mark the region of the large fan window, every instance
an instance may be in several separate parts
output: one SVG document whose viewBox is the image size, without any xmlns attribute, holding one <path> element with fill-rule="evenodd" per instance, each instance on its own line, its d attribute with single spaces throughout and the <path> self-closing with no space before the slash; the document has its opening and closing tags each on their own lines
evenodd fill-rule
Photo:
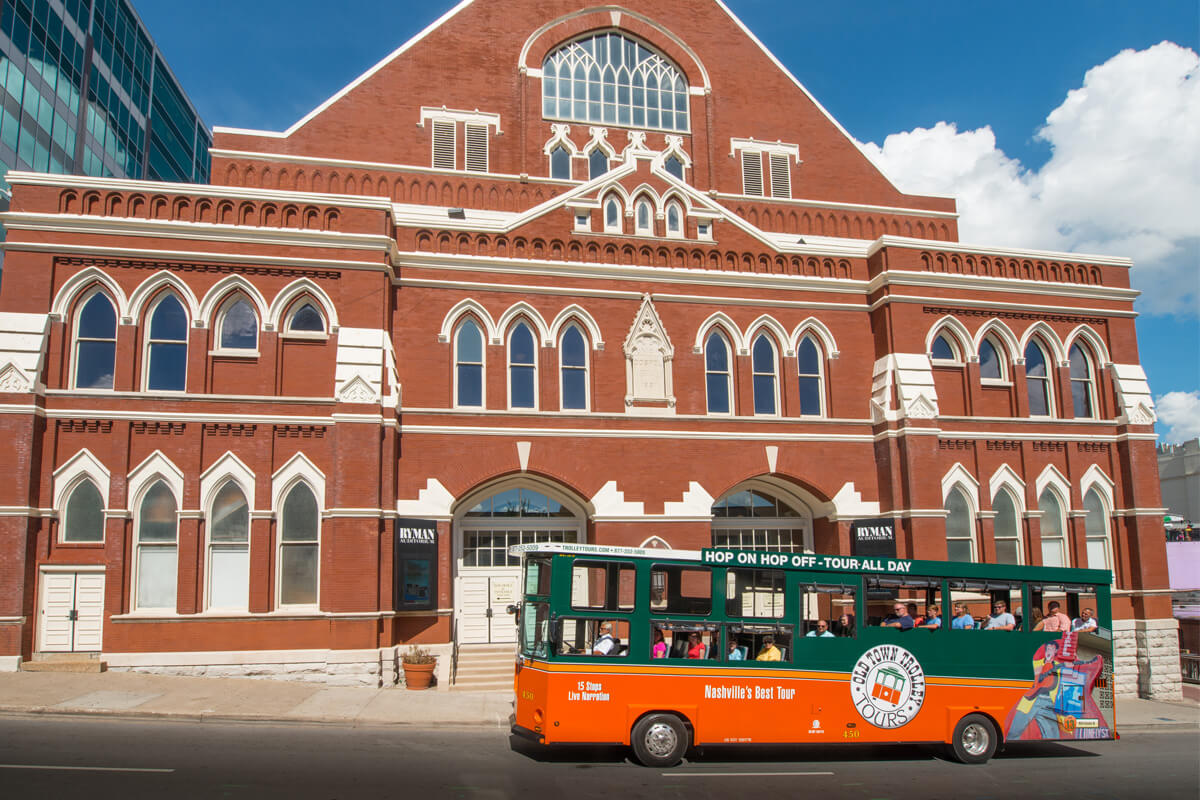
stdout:
<svg viewBox="0 0 1200 800">
<path fill-rule="evenodd" d="M 548 118 L 602 124 L 609 124 L 674 131 L 688 131 L 689 103 L 687 83 L 678 69 L 661 55 L 618 33 L 610 31 L 591 35 L 571 42 L 550 54 L 543 63 L 543 115 Z"/>
</svg>

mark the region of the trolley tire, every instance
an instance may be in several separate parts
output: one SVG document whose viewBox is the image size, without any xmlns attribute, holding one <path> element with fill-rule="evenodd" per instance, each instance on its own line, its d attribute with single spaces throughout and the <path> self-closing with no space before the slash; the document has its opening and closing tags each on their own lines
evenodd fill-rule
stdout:
<svg viewBox="0 0 1200 800">
<path fill-rule="evenodd" d="M 681 719 L 671 714 L 661 713 L 653 713 L 641 718 L 633 727 L 631 735 L 631 745 L 637 761 L 646 767 L 670 767 L 679 763 L 690 746 L 690 732 Z"/>
<path fill-rule="evenodd" d="M 980 714 L 971 714 L 962 718 L 955 727 L 952 739 L 948 748 L 949 755 L 955 760 L 965 764 L 981 764 L 987 762 L 995 753 L 999 745 L 999 733 L 994 724 L 988 717 Z"/>
</svg>

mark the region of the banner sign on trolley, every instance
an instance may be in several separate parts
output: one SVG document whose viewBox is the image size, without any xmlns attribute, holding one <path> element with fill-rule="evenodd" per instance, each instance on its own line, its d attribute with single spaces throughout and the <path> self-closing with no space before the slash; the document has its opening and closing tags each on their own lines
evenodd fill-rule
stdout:
<svg viewBox="0 0 1200 800">
<path fill-rule="evenodd" d="M 784 553 L 741 550 L 703 549 L 701 553 L 703 563 L 717 565 L 763 567 L 786 567 L 821 570 L 854 571 L 906 574 L 912 570 L 913 561 L 891 558 L 821 555 L 798 553 Z"/>
<path fill-rule="evenodd" d="M 896 558 L 895 521 L 891 518 L 855 520 L 850 526 L 850 546 L 851 554 L 857 556 Z"/>
<path fill-rule="evenodd" d="M 436 608 L 437 596 L 437 522 L 433 520 L 401 518 L 395 520 L 394 559 L 394 610 L 431 610 Z"/>
</svg>

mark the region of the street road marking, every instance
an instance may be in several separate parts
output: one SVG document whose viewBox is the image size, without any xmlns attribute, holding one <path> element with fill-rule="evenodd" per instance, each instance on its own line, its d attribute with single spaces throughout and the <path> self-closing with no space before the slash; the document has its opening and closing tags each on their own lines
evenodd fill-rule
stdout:
<svg viewBox="0 0 1200 800">
<path fill-rule="evenodd" d="M 664 776 L 681 777 L 737 777 L 780 776 L 830 776 L 836 773 L 829 771 L 819 772 L 668 772 L 660 773 Z"/>
<path fill-rule="evenodd" d="M 44 770 L 120 772 L 155 773 L 173 773 L 175 769 L 161 768 L 135 768 L 88 766 L 40 765 L 10 764 L 0 764 L 0 769 L 21 769 Z"/>
</svg>

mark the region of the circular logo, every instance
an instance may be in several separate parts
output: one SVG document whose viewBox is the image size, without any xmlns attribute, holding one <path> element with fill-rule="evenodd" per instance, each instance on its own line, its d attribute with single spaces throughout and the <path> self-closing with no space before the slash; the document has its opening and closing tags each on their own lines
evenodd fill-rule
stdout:
<svg viewBox="0 0 1200 800">
<path fill-rule="evenodd" d="M 877 727 L 889 729 L 901 727 L 911 721 L 921 708 L 925 694 L 925 676 L 917 658 L 906 649 L 893 645 L 879 645 L 865 652 L 858 660 L 853 670 L 850 685 L 852 698 L 857 711 L 863 719 Z"/>
</svg>

